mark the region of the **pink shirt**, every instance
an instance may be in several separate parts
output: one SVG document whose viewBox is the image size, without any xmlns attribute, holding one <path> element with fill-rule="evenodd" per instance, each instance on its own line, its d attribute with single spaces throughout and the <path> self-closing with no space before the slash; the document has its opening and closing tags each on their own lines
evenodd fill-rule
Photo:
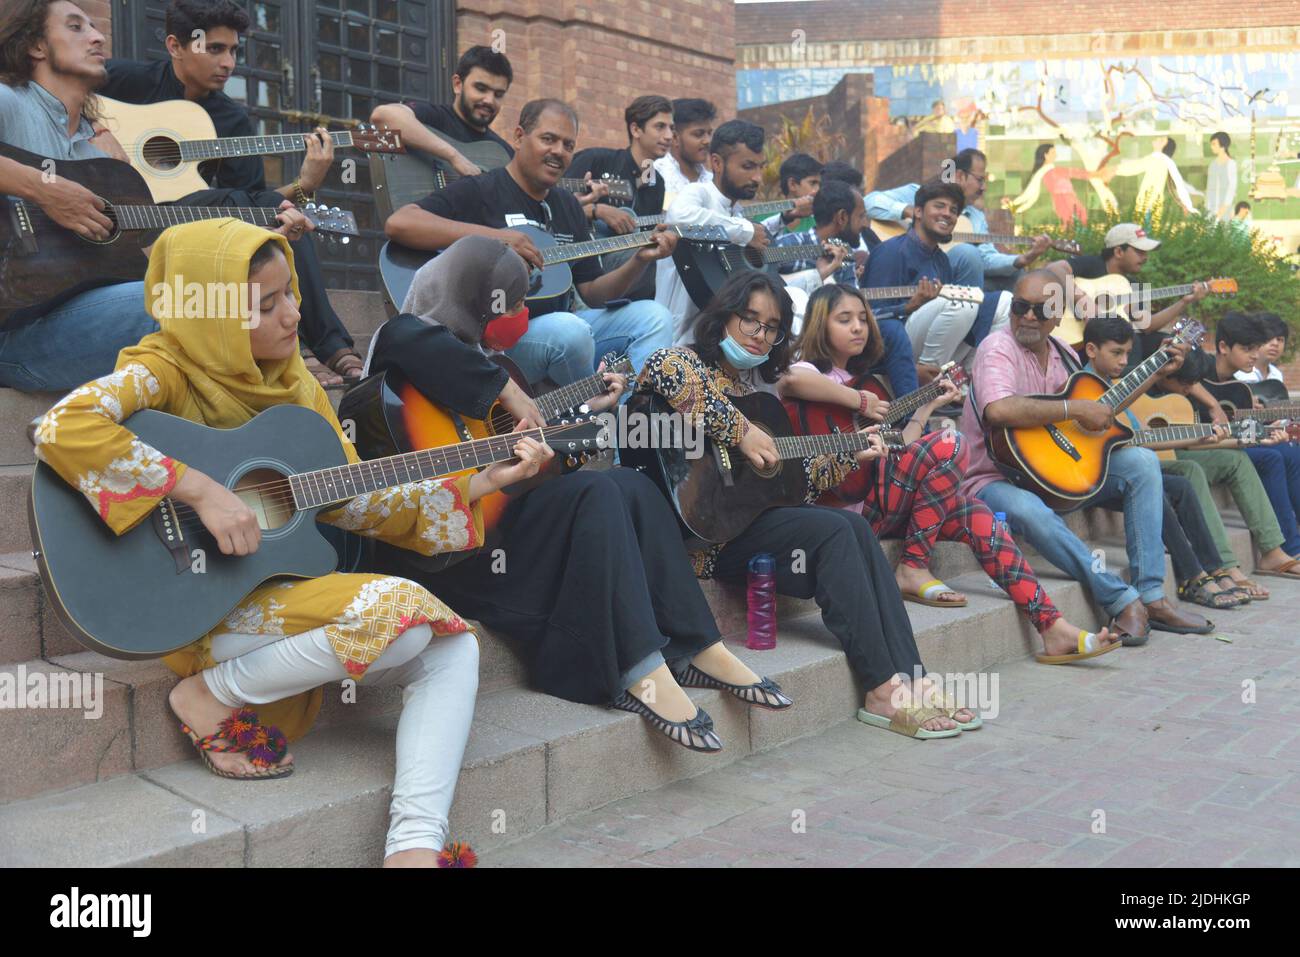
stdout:
<svg viewBox="0 0 1300 957">
<path fill-rule="evenodd" d="M 988 404 L 1010 396 L 1054 393 L 1063 389 L 1071 374 L 1055 346 L 1049 346 L 1048 367 L 1045 374 L 1035 354 L 1017 342 L 1008 328 L 1004 327 L 986 337 L 978 349 L 972 367 L 971 380 L 959 428 L 970 457 L 961 490 L 964 494 L 973 495 L 990 483 L 1005 478 L 988 454 L 981 429 L 972 402 L 977 397 L 981 416 Z M 1056 339 L 1072 357 L 1075 353 Z"/>
<path fill-rule="evenodd" d="M 791 368 L 802 368 L 825 375 L 837 383 L 843 385 L 849 385 L 854 377 L 847 371 L 837 367 L 832 367 L 829 372 L 823 373 L 811 362 L 802 361 L 791 364 Z M 856 502 L 837 506 L 843 509 L 861 513 L 863 506 L 863 502 Z"/>
</svg>

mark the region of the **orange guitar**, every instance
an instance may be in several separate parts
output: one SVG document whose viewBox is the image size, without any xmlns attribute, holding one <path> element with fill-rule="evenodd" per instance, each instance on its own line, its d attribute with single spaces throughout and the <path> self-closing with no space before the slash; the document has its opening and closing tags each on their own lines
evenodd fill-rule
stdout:
<svg viewBox="0 0 1300 957">
<path fill-rule="evenodd" d="M 1097 492 L 1107 477 L 1111 451 L 1133 439 L 1133 430 L 1118 420 L 1103 433 L 1087 432 L 1073 419 L 1044 426 L 993 428 L 988 435 L 991 455 L 1010 481 L 1039 495 L 1053 510 L 1066 511 L 1082 506 Z M 1059 402 L 1063 400 L 1098 400 L 1117 412 L 1123 410 L 1171 358 L 1167 342 L 1127 375 L 1110 386 L 1094 374 L 1081 371 L 1073 373 L 1062 393 L 1029 397 Z M 1199 323 L 1186 319 L 1176 322 L 1172 341 L 1198 344 L 1205 331 Z"/>
<path fill-rule="evenodd" d="M 469 440 L 511 433 L 516 421 L 498 400 L 492 405 L 485 420 L 467 419 L 430 401 L 398 371 L 391 370 L 368 377 L 343 396 L 338 412 L 340 422 L 354 429 L 356 449 L 365 460 L 397 453 L 438 448 Z M 546 421 L 605 392 L 603 373 L 599 373 L 534 398 Z M 505 492 L 497 492 L 480 499 L 487 548 L 492 546 L 493 535 L 510 500 Z M 526 378 L 512 362 L 503 356 L 492 356 L 493 361 L 502 366 L 525 392 L 531 395 Z M 472 551 L 438 555 L 428 560 L 439 571 L 477 553 Z M 629 375 L 634 371 L 627 357 L 607 360 L 605 371 Z M 567 456 L 566 465 L 575 466 L 586 460 L 586 455 L 576 444 Z M 565 455 L 566 450 L 552 442 L 557 454 Z"/>
</svg>

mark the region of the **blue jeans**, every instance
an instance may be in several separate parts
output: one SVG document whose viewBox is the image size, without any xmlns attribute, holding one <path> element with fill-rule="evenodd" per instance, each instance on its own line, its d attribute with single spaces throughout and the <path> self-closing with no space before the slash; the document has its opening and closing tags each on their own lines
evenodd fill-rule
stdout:
<svg viewBox="0 0 1300 957">
<path fill-rule="evenodd" d="M 668 310 L 652 300 L 639 300 L 615 309 L 587 309 L 578 313 L 554 312 L 530 319 L 528 332 L 505 354 L 518 365 L 531 384 L 547 377 L 558 385 L 565 385 L 592 374 L 598 359 L 611 351 L 626 351 L 636 371 L 640 371 L 650 353 L 672 345 L 673 323 Z"/>
<path fill-rule="evenodd" d="M 1250 447 L 1244 450 L 1256 468 L 1285 539 L 1283 547 L 1287 554 L 1294 556 L 1300 553 L 1293 549 L 1300 548 L 1300 533 L 1297 529 L 1297 516 L 1300 512 L 1300 448 L 1288 445 Z"/>
<path fill-rule="evenodd" d="M 947 253 L 953 272 L 952 284 L 984 289 L 984 263 L 977 246 L 969 243 L 957 243 Z"/>
<path fill-rule="evenodd" d="M 884 349 L 884 353 L 880 361 L 870 369 L 870 373 L 888 375 L 894 396 L 903 396 L 919 388 L 919 383 L 910 339 L 901 321 L 893 319 L 881 319 L 878 324 Z"/>
<path fill-rule="evenodd" d="M 36 320 L 13 329 L 0 329 L 0 384 L 24 391 L 67 391 L 112 372 L 120 350 L 133 345 L 160 327 L 145 309 L 144 282 L 137 281 L 96 288 L 80 294 Z"/>
<path fill-rule="evenodd" d="M 990 484 L 976 494 L 993 512 L 1005 512 L 1010 531 L 1023 537 L 1051 563 L 1077 581 L 1084 583 L 1108 615 L 1116 615 L 1135 600 L 1153 602 L 1163 598 L 1164 549 L 1161 537 L 1163 509 L 1163 484 L 1157 458 L 1150 450 L 1125 448 L 1112 455 L 1110 476 L 1102 491 L 1114 490 L 1123 494 L 1126 536 L 1136 588 L 1125 584 L 1119 577 L 1107 571 L 1095 569 L 1095 557 L 1058 515 L 1033 493 L 1001 480 Z"/>
</svg>

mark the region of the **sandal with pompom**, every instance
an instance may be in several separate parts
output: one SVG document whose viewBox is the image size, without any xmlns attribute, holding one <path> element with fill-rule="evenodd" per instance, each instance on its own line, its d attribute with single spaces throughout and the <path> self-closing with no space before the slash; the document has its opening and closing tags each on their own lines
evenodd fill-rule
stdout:
<svg viewBox="0 0 1300 957">
<path fill-rule="evenodd" d="M 287 752 L 287 739 L 277 727 L 261 725 L 255 712 L 242 707 L 220 722 L 217 733 L 201 737 L 185 723 L 180 724 L 182 732 L 188 735 L 208 770 L 220 777 L 238 780 L 266 780 L 286 777 L 293 773 L 293 765 L 278 765 Z M 259 770 L 249 774 L 241 774 L 220 769 L 211 760 L 209 752 L 225 753 L 242 752 L 247 754 L 251 763 Z"/>
</svg>

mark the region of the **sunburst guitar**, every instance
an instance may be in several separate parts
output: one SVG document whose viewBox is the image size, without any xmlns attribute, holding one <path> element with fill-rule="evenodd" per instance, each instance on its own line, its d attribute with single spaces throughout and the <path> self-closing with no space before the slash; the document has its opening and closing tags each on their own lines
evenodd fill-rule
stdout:
<svg viewBox="0 0 1300 957">
<path fill-rule="evenodd" d="M 493 404 L 485 421 L 463 417 L 432 402 L 398 371 L 391 369 L 372 375 L 349 391 L 342 399 L 338 411 L 340 422 L 353 429 L 357 451 L 365 459 L 382 458 L 395 454 L 454 445 L 468 440 L 504 435 L 515 429 L 515 419 L 498 401 Z M 579 406 L 606 391 L 602 372 L 534 398 L 540 411 L 548 422 L 565 412 Z M 497 530 L 511 496 L 497 491 L 480 499 L 485 535 L 484 548 L 492 548 L 498 538 Z M 424 562 L 436 572 L 477 554 L 473 551 L 436 555 Z M 505 356 L 492 356 L 493 361 L 502 366 L 521 389 L 531 395 L 529 384 L 519 368 Z M 607 358 L 604 371 L 630 376 L 634 369 L 626 356 Z M 566 463 L 572 467 L 586 461 L 587 455 L 578 448 Z"/>
<path fill-rule="evenodd" d="M 1083 506 L 1096 494 L 1107 477 L 1112 450 L 1132 440 L 1133 432 L 1119 416 L 1109 428 L 1100 432 L 1085 431 L 1074 419 L 1029 427 L 997 427 L 989 430 L 989 448 L 996 463 L 1012 483 L 1036 493 L 1054 510 L 1067 511 Z M 1139 391 L 1171 360 L 1170 343 L 1198 344 L 1205 330 L 1199 323 L 1186 319 L 1177 321 L 1172 338 L 1123 378 L 1110 385 L 1092 373 L 1077 371 L 1070 377 L 1063 392 L 1028 397 L 1059 403 L 1063 401 L 1099 401 L 1118 413 L 1129 405 Z"/>
</svg>

